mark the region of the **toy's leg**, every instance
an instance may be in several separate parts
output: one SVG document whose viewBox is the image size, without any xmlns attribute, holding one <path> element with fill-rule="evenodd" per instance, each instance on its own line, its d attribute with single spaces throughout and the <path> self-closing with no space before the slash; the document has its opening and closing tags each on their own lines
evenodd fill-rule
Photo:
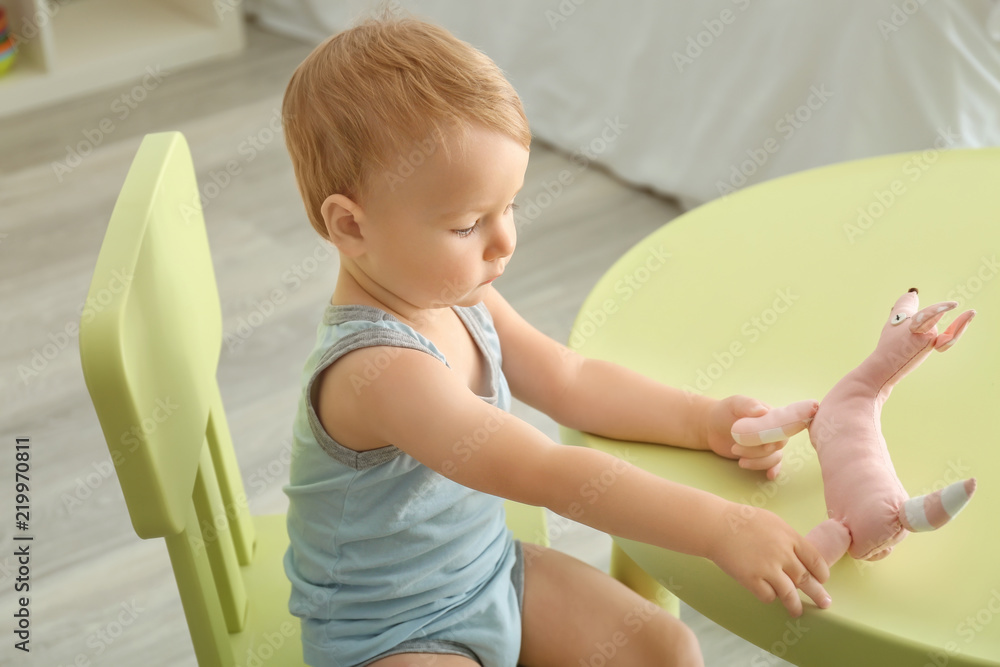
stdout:
<svg viewBox="0 0 1000 667">
<path fill-rule="evenodd" d="M 850 532 L 842 522 L 834 519 L 828 519 L 811 530 L 807 536 L 807 540 L 817 547 L 829 566 L 837 562 L 847 551 L 851 542 Z"/>
</svg>

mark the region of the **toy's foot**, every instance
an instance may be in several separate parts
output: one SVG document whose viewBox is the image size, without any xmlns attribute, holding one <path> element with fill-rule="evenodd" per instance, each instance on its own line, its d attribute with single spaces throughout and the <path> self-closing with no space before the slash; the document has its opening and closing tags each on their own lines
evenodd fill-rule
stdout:
<svg viewBox="0 0 1000 667">
<path fill-rule="evenodd" d="M 911 532 L 924 532 L 934 530 L 944 525 L 958 514 L 970 500 L 976 488 L 975 477 L 962 481 L 956 482 L 944 488 L 925 495 L 910 499 L 904 502 L 899 512 L 899 519 L 905 529 Z"/>
</svg>

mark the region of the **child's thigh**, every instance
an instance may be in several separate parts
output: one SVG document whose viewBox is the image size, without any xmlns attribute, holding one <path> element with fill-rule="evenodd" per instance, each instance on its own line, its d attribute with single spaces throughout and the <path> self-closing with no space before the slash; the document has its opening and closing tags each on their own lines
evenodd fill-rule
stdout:
<svg viewBox="0 0 1000 667">
<path fill-rule="evenodd" d="M 369 667 L 479 667 L 477 662 L 466 657 L 458 655 L 446 654 L 406 653 L 390 656 L 369 664 Z"/>
<path fill-rule="evenodd" d="M 694 633 L 676 618 L 600 570 L 556 550 L 525 543 L 523 547 L 525 567 L 521 649 L 519 664 L 525 667 L 573 667 L 673 665 L 696 666 L 704 665 Z"/>
</svg>

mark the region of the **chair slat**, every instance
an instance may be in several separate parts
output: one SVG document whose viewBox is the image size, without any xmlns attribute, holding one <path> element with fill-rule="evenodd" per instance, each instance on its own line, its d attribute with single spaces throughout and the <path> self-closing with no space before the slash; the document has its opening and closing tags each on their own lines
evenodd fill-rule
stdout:
<svg viewBox="0 0 1000 667">
<path fill-rule="evenodd" d="M 202 449 L 199 469 L 192 498 L 198 515 L 201 538 L 195 548 L 207 554 L 228 631 L 232 633 L 241 631 L 245 625 L 248 602 L 229 525 L 229 518 L 219 488 L 218 478 L 209 449 L 206 445 Z"/>
<path fill-rule="evenodd" d="M 186 528 L 179 533 L 165 537 L 187 622 L 199 667 L 235 667 L 235 661 L 229 641 L 229 637 L 207 552 L 199 546 L 203 542 L 196 509 L 192 500 L 187 513 Z"/>
<path fill-rule="evenodd" d="M 252 559 L 256 542 L 256 535 L 252 518 L 249 512 L 248 503 L 217 383 L 213 383 L 214 394 L 210 398 L 211 402 L 207 435 L 208 444 L 217 475 L 219 488 L 229 521 L 237 556 L 241 565 L 248 565 Z"/>
</svg>

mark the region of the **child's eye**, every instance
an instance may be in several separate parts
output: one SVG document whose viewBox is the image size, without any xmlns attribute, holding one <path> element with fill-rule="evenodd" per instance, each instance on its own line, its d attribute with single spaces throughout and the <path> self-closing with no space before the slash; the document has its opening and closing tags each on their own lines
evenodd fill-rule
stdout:
<svg viewBox="0 0 1000 667">
<path fill-rule="evenodd" d="M 477 228 L 479 223 L 478 224 L 478 220 L 473 226 L 463 229 L 453 230 L 455 234 L 461 237 L 465 237 L 469 235 Z"/>
<path fill-rule="evenodd" d="M 466 237 L 475 231 L 479 225 L 478 219 L 475 225 L 464 229 L 451 230 L 460 237 Z M 517 209 L 518 205 L 516 203 L 510 202 L 504 212 L 505 215 Z"/>
</svg>

